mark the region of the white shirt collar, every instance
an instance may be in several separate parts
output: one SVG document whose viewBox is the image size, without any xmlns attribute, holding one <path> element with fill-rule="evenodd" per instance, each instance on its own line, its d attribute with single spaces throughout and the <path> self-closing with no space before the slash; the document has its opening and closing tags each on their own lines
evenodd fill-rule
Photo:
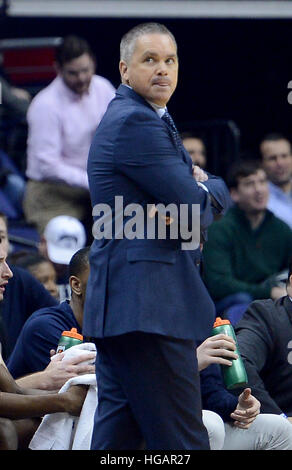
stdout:
<svg viewBox="0 0 292 470">
<path fill-rule="evenodd" d="M 147 100 L 147 101 L 153 108 L 155 110 L 159 116 L 161 118 L 167 110 L 167 108 L 166 107 L 162 107 L 157 105 L 156 104 L 151 102 Z"/>
</svg>

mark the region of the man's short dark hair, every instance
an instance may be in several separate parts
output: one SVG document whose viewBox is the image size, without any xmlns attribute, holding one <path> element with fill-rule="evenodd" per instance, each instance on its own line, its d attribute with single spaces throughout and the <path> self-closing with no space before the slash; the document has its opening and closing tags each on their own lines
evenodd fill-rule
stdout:
<svg viewBox="0 0 292 470">
<path fill-rule="evenodd" d="M 205 146 L 205 143 L 204 138 L 200 135 L 192 131 L 182 131 L 180 134 L 181 139 L 183 140 L 188 138 L 192 138 L 200 140 Z"/>
<path fill-rule="evenodd" d="M 62 67 L 66 63 L 79 57 L 87 53 L 95 61 L 94 55 L 88 42 L 84 39 L 73 35 L 71 35 L 64 38 L 61 44 L 57 47 L 56 52 L 55 58 L 58 65 Z"/>
<path fill-rule="evenodd" d="M 247 177 L 256 173 L 260 170 L 263 169 L 260 161 L 256 159 L 254 160 L 239 160 L 233 163 L 228 172 L 226 179 L 226 183 L 229 188 L 237 188 L 239 183 L 240 178 Z"/>
<path fill-rule="evenodd" d="M 87 269 L 89 262 L 89 257 L 90 247 L 84 247 L 76 252 L 72 257 L 69 264 L 69 276 L 74 276 L 79 277 L 85 269 Z"/>
<path fill-rule="evenodd" d="M 174 36 L 165 25 L 159 23 L 153 22 L 147 22 L 139 24 L 132 28 L 122 37 L 120 45 L 120 60 L 127 62 L 129 62 L 132 56 L 134 49 L 136 41 L 140 36 L 147 34 L 154 34 L 156 33 L 161 34 L 165 34 L 170 36 L 177 49 L 177 44 Z"/>
<path fill-rule="evenodd" d="M 291 147 L 291 143 L 289 139 L 284 134 L 277 132 L 273 132 L 267 134 L 261 139 L 260 144 L 267 141 L 271 141 L 276 142 L 274 141 L 284 140 L 288 142 Z"/>
<path fill-rule="evenodd" d="M 26 253 L 21 256 L 20 256 L 14 260 L 14 264 L 25 269 L 38 265 L 45 262 L 50 262 L 50 260 L 49 260 L 40 254 L 36 252 L 31 252 L 33 253 Z"/>
</svg>

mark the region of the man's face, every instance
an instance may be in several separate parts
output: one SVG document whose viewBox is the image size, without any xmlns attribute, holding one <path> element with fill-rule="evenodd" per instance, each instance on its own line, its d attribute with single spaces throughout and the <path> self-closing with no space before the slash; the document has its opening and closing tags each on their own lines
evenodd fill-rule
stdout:
<svg viewBox="0 0 292 470">
<path fill-rule="evenodd" d="M 7 227 L 6 223 L 2 217 L 0 217 L 0 242 L 4 248 L 7 254 L 9 250 L 9 243 L 8 238 Z"/>
<path fill-rule="evenodd" d="M 7 256 L 7 252 L 5 248 L 5 245 L 2 240 L 0 243 L 0 301 L 2 301 L 4 296 L 5 288 L 8 282 L 8 281 L 13 275 L 6 261 Z"/>
<path fill-rule="evenodd" d="M 163 107 L 166 105 L 176 88 L 178 75 L 178 62 L 176 46 L 169 35 L 165 34 L 156 33 L 154 34 L 146 34 L 137 38 L 134 51 L 129 63 L 122 61 L 120 63 L 120 71 L 123 83 L 127 84 L 148 101 Z"/>
<path fill-rule="evenodd" d="M 79 57 L 68 62 L 67 62 L 62 66 L 58 68 L 58 72 L 61 76 L 66 85 L 76 94 L 81 95 L 87 92 L 89 88 L 92 77 L 94 73 L 95 65 L 93 60 L 89 54 L 85 53 Z"/>
<path fill-rule="evenodd" d="M 261 143 L 260 149 L 262 157 L 263 166 L 267 174 L 268 178 L 272 182 L 277 185 L 281 185 L 286 183 L 290 181 L 292 177 L 292 157 L 290 145 L 288 141 L 282 139 L 275 141 L 265 141 Z"/>
<path fill-rule="evenodd" d="M 256 214 L 265 210 L 267 206 L 267 204 L 269 193 L 268 186 L 267 177 L 264 170 L 260 169 L 255 173 L 248 176 L 240 178 L 238 184 L 237 188 L 231 188 L 231 194 L 232 198 L 238 205 L 241 209 L 248 213 Z"/>
<path fill-rule="evenodd" d="M 193 163 L 196 165 L 200 166 L 201 168 L 205 168 L 206 166 L 206 154 L 205 147 L 203 143 L 200 139 L 192 137 L 188 137 L 183 139 L 183 144 L 186 149 L 191 157 Z"/>
<path fill-rule="evenodd" d="M 58 287 L 56 283 L 56 271 L 53 264 L 49 261 L 42 261 L 41 263 L 29 267 L 29 270 L 34 277 L 48 290 L 53 297 L 59 299 Z"/>
</svg>

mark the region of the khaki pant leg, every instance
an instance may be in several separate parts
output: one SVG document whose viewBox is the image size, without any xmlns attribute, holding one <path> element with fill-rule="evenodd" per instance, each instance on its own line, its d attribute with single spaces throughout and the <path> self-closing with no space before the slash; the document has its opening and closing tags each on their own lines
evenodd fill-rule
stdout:
<svg viewBox="0 0 292 470">
<path fill-rule="evenodd" d="M 27 222 L 36 226 L 39 233 L 42 234 L 46 225 L 51 218 L 61 215 L 67 215 L 75 217 L 83 222 L 91 211 L 89 191 L 80 187 L 70 186 L 64 183 L 59 183 L 28 180 L 23 205 L 24 214 Z"/>
</svg>

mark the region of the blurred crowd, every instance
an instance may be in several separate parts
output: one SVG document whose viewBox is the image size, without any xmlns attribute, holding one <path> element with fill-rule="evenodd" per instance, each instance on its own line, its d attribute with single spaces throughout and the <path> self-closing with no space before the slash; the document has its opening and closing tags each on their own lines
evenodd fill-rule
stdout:
<svg viewBox="0 0 292 470">
<path fill-rule="evenodd" d="M 41 424 L 43 416 L 65 411 L 75 416 L 79 416 L 89 384 L 70 386 L 63 394 L 57 393 L 69 379 L 94 373 L 93 361 L 97 352 L 85 348 L 81 358 L 77 355 L 63 362 L 64 355 L 55 355 L 60 335 L 74 328 L 82 335 L 83 308 L 89 271 L 89 248 L 92 241 L 92 215 L 86 167 L 89 148 L 95 131 L 115 93 L 115 89 L 108 79 L 96 74 L 96 60 L 87 41 L 75 36 L 67 36 L 56 50 L 56 78 L 32 97 L 25 89 L 14 87 L 3 73 L 1 77 L 2 91 L 1 120 L 2 132 L 10 131 L 14 144 L 0 147 L 0 341 L 1 345 L 0 386 L 4 399 L 0 404 L 0 449 L 27 449 L 32 437 Z M 270 424 L 283 433 L 276 443 L 268 433 L 266 445 L 256 443 L 255 434 L 249 433 L 254 448 L 292 448 L 292 398 L 290 387 L 292 380 L 292 363 L 289 359 L 289 351 L 292 347 L 292 154 L 290 138 L 276 129 L 258 141 L 258 155 L 254 158 L 239 157 L 231 161 L 224 179 L 230 193 L 230 206 L 224 215 L 216 218 L 208 231 L 208 237 L 201 246 L 200 271 L 206 286 L 215 304 L 217 315 L 230 321 L 236 331 L 239 347 L 244 358 L 253 395 L 260 401 L 262 413 L 281 416 L 281 423 Z M 220 415 L 219 434 L 222 419 L 225 423 L 232 421 L 229 414 L 246 398 L 217 393 L 217 399 L 204 396 L 204 384 L 212 382 L 215 395 L 222 385 L 213 364 L 209 361 L 202 375 L 203 407 Z M 181 139 L 194 164 L 208 172 L 210 164 L 207 141 L 199 133 L 181 129 Z M 229 440 L 234 428 L 224 427 Z M 223 448 L 218 443 L 212 448 Z"/>
</svg>

